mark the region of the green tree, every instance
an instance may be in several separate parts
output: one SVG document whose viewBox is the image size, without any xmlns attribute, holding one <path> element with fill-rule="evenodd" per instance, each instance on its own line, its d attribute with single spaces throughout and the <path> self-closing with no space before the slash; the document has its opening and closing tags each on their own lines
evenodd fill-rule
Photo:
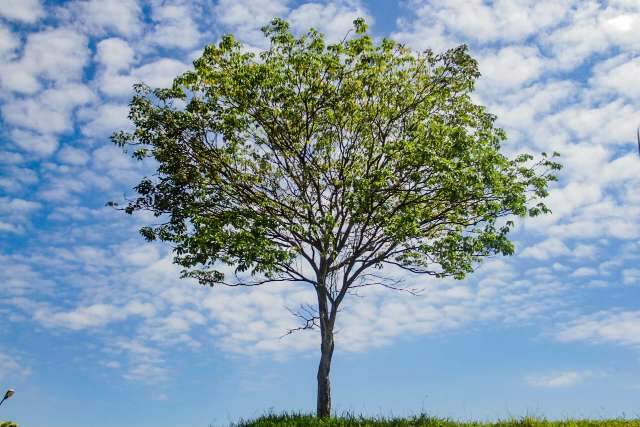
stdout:
<svg viewBox="0 0 640 427">
<path fill-rule="evenodd" d="M 510 160 L 499 151 L 506 134 L 494 125 L 495 117 L 469 98 L 479 74 L 478 66 L 464 45 L 437 55 L 429 50 L 418 54 L 389 39 L 374 43 L 363 20 L 354 21 L 354 35 L 334 44 L 326 44 L 323 35 L 312 29 L 298 38 L 292 34 L 286 21 L 276 19 L 262 29 L 271 45 L 257 55 L 247 51 L 229 34 L 217 45 L 208 45 L 191 70 L 176 78 L 171 88 L 153 89 L 137 84 L 129 115 L 135 129 L 113 135 L 114 143 L 131 149 L 135 159 L 154 158 L 158 172 L 135 187 L 139 195 L 124 208 L 128 213 L 147 209 L 164 222 L 140 229 L 145 239 L 172 242 L 176 263 L 184 267 L 183 274 L 205 285 L 251 286 L 282 282 L 314 288 L 318 304 L 299 313 L 304 320 L 299 329 L 319 329 L 321 354 L 317 375 L 317 416 L 329 417 L 331 406 L 329 374 L 334 347 L 334 329 L 339 307 L 354 288 L 379 285 L 402 290 L 402 284 L 384 280 L 384 267 L 404 269 L 412 273 L 463 279 L 488 254 L 512 254 L 514 248 L 507 236 L 513 225 L 508 216 L 531 216 L 549 212 L 542 201 L 558 164 L 544 154 L 537 162 L 528 154 Z M 236 277 L 228 278 L 219 270 L 221 265 L 235 266 Z"/>
</svg>

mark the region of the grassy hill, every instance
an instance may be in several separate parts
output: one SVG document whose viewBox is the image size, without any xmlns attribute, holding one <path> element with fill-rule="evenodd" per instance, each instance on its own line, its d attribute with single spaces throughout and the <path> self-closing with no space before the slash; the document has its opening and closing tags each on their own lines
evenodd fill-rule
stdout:
<svg viewBox="0 0 640 427">
<path fill-rule="evenodd" d="M 310 415 L 285 414 L 283 415 L 267 415 L 251 421 L 241 421 L 232 425 L 232 427 L 270 427 L 274 426 L 297 427 L 427 427 L 632 427 L 640 427 L 640 418 L 634 419 L 586 420 L 572 420 L 552 421 L 529 417 L 492 422 L 457 422 L 452 420 L 421 416 L 410 418 L 382 418 L 344 417 L 337 417 L 324 420 L 320 420 Z"/>
</svg>

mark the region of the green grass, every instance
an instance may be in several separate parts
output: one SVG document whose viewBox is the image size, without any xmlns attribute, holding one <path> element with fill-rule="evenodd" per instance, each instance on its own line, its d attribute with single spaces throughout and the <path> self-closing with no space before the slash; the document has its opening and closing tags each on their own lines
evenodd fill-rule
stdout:
<svg viewBox="0 0 640 427">
<path fill-rule="evenodd" d="M 459 422 L 448 419 L 435 418 L 424 415 L 410 418 L 388 418 L 384 417 L 374 418 L 368 418 L 352 416 L 334 417 L 327 419 L 318 419 L 311 415 L 295 414 L 269 414 L 253 420 L 234 423 L 231 427 L 270 427 L 274 426 L 293 427 L 366 427 L 370 426 L 381 427 L 632 427 L 640 427 L 640 419 L 581 420 L 573 420 L 551 421 L 538 418 L 528 417 L 517 419 L 511 419 L 494 422 Z"/>
</svg>

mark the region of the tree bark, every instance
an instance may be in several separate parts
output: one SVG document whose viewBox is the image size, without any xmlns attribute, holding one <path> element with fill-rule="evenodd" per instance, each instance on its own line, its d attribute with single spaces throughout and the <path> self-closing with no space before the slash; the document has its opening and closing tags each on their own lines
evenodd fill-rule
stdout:
<svg viewBox="0 0 640 427">
<path fill-rule="evenodd" d="M 323 280 L 321 285 L 317 287 L 318 304 L 321 338 L 321 355 L 318 368 L 317 377 L 317 410 L 316 414 L 318 418 L 326 418 L 331 416 L 331 396 L 330 373 L 331 362 L 334 349 L 334 340 L 333 329 L 335 318 L 337 312 L 336 307 L 329 308 L 326 288 Z"/>
<path fill-rule="evenodd" d="M 325 330 L 322 335 L 321 350 L 321 355 L 317 375 L 317 418 L 325 418 L 331 416 L 331 396 L 330 373 L 331 362 L 334 348 L 333 333 L 332 327 L 331 330 Z"/>
</svg>

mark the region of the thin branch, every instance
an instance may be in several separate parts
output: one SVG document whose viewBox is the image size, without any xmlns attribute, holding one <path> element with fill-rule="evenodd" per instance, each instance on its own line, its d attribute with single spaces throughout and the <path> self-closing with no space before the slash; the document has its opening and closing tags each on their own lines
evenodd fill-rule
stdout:
<svg viewBox="0 0 640 427">
<path fill-rule="evenodd" d="M 296 312 L 288 308 L 286 308 L 292 315 L 302 320 L 304 323 L 302 326 L 295 328 L 290 329 L 283 335 L 279 337 L 281 339 L 296 332 L 307 330 L 312 330 L 320 327 L 319 320 L 320 322 L 320 316 L 315 313 L 317 313 L 316 308 L 308 304 L 300 304 L 300 310 Z"/>
</svg>

